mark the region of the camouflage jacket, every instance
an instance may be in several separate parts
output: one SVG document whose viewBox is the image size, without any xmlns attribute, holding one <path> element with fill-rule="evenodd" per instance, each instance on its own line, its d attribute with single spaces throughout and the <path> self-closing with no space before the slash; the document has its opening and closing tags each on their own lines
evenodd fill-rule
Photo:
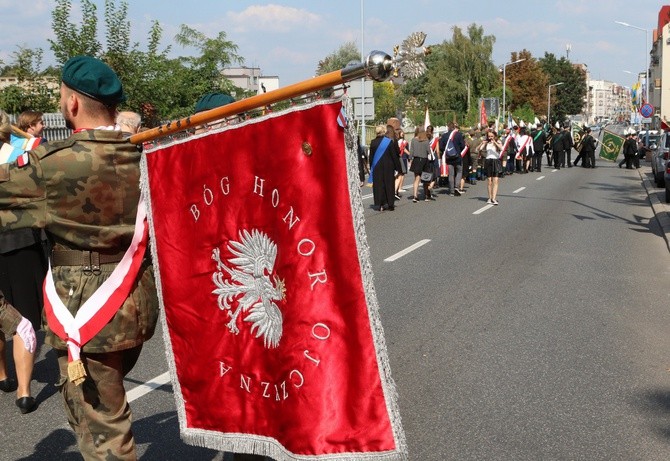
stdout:
<svg viewBox="0 0 670 461">
<path fill-rule="evenodd" d="M 1 291 L 0 293 L 0 330 L 8 337 L 14 335 L 19 324 L 22 318 L 21 314 L 12 306 L 7 302 Z"/>
<path fill-rule="evenodd" d="M 45 229 L 54 249 L 87 250 L 110 254 L 124 252 L 131 243 L 139 198 L 140 154 L 135 146 L 124 140 L 124 135 L 120 131 L 89 130 L 73 134 L 66 140 L 42 145 L 28 153 L 29 163 L 19 166 L 22 162 L 0 165 L 0 211 L 0 220 L 3 230 L 32 227 Z M 114 317 L 96 336 L 83 347 L 83 352 L 96 353 L 126 349 L 140 344 L 152 336 L 156 325 L 158 305 L 152 265 L 146 261 L 138 274 L 136 286 Z M 82 266 L 57 266 L 52 268 L 55 285 L 60 298 L 73 315 L 111 273 L 116 264 L 103 264 L 98 272 L 84 271 Z M 65 345 L 45 323 L 47 342 L 58 349 L 65 349 Z"/>
</svg>

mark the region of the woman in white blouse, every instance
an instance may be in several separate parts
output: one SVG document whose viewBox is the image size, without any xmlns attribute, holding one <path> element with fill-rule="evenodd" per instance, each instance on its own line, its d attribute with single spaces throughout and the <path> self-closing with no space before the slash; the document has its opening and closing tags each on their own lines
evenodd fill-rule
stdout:
<svg viewBox="0 0 670 461">
<path fill-rule="evenodd" d="M 498 139 L 496 133 L 490 130 L 486 134 L 485 138 L 477 149 L 485 155 L 484 169 L 488 180 L 488 204 L 499 205 L 496 199 L 497 195 L 499 178 L 502 172 L 502 166 L 500 160 L 501 151 L 503 146 Z"/>
</svg>

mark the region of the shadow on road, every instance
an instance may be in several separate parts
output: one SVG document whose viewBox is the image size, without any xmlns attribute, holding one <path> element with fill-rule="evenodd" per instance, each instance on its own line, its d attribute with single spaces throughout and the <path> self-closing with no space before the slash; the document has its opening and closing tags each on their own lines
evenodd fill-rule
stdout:
<svg viewBox="0 0 670 461">
<path fill-rule="evenodd" d="M 670 389 L 659 389 L 645 392 L 637 396 L 633 404 L 646 418 L 648 423 L 656 434 L 670 441 Z"/>
<path fill-rule="evenodd" d="M 21 458 L 17 461 L 41 461 L 49 459 L 56 459 L 60 461 L 80 461 L 82 458 L 76 446 L 76 440 L 73 432 L 67 429 L 57 429 L 42 439 L 35 447 L 34 453 L 24 458 Z"/>
</svg>

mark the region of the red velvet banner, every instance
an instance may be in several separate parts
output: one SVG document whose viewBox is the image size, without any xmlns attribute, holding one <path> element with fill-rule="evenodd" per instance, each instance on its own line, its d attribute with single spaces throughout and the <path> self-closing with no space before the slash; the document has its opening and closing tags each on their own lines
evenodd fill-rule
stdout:
<svg viewBox="0 0 670 461">
<path fill-rule="evenodd" d="M 370 262 L 358 254 L 365 235 L 357 237 L 353 207 L 360 199 L 350 193 L 344 129 L 336 122 L 342 103 L 330 101 L 269 116 L 148 152 L 146 162 L 149 184 L 153 247 L 167 334 L 168 351 L 183 437 L 191 443 L 227 451 L 263 454 L 280 459 L 361 459 L 406 459 L 406 449 L 378 319 L 374 292 L 367 292 L 363 267 Z"/>
</svg>

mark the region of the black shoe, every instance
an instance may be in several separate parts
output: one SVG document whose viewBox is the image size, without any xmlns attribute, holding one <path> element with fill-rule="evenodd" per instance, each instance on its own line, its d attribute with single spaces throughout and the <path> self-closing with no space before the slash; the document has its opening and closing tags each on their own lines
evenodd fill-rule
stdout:
<svg viewBox="0 0 670 461">
<path fill-rule="evenodd" d="M 0 390 L 7 393 L 16 391 L 17 387 L 17 383 L 14 379 L 8 378 L 5 379 L 1 381 L 0 382 Z"/>
<path fill-rule="evenodd" d="M 26 414 L 32 412 L 36 408 L 36 404 L 35 400 L 31 395 L 26 397 L 22 397 L 16 400 L 16 405 L 20 410 L 22 414 Z"/>
</svg>

